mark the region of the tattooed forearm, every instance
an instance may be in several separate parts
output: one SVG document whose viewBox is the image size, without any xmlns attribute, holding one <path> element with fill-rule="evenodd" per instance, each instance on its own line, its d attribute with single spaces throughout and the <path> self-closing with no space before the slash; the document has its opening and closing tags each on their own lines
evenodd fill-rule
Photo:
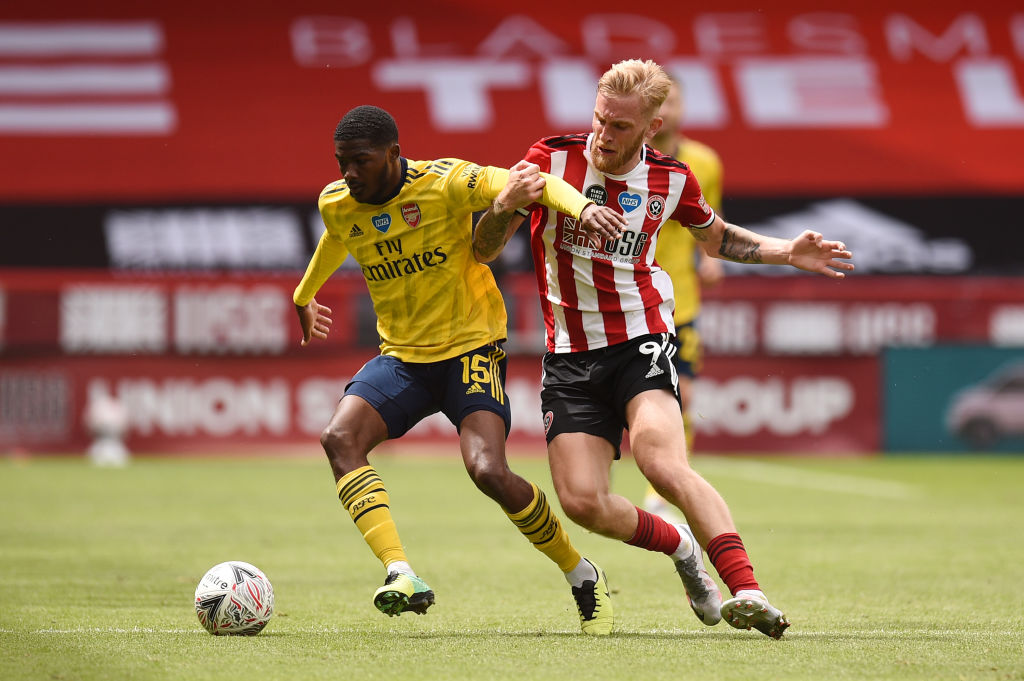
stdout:
<svg viewBox="0 0 1024 681">
<path fill-rule="evenodd" d="M 723 258 L 742 263 L 762 264 L 762 260 L 759 243 L 754 242 L 751 238 L 737 233 L 733 228 L 725 227 L 719 252 Z"/>
<path fill-rule="evenodd" d="M 483 261 L 488 261 L 494 258 L 501 250 L 505 243 L 505 237 L 511 220 L 515 213 L 501 214 L 488 209 L 479 221 L 473 236 L 473 246 L 474 254 Z"/>
</svg>

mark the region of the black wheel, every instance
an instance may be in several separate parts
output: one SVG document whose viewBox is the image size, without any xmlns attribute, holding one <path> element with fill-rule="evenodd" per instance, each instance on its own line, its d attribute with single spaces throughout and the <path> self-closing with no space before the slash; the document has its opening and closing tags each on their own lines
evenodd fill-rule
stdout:
<svg viewBox="0 0 1024 681">
<path fill-rule="evenodd" d="M 960 437 L 968 443 L 974 449 L 986 449 L 991 447 L 999 440 L 1000 434 L 994 423 L 990 420 L 983 418 L 974 418 L 967 422 L 960 431 Z"/>
</svg>

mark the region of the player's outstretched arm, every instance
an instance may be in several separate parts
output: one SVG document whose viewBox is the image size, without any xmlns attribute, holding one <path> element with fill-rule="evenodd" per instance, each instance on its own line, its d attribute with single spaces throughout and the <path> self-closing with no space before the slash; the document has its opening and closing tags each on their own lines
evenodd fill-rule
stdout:
<svg viewBox="0 0 1024 681">
<path fill-rule="evenodd" d="M 806 230 L 789 242 L 792 246 L 789 259 L 789 264 L 803 270 L 820 274 L 837 279 L 845 278 L 845 272 L 854 270 L 854 264 L 846 261 L 852 258 L 852 254 L 842 242 L 837 241 L 825 240 L 821 234 L 810 230 Z"/>
<path fill-rule="evenodd" d="M 308 304 L 303 306 L 295 305 L 303 335 L 301 345 L 306 346 L 313 338 L 326 339 L 332 324 L 331 309 L 324 305 L 318 304 L 314 297 Z"/>
<path fill-rule="evenodd" d="M 348 255 L 348 251 L 341 241 L 331 236 L 330 232 L 325 230 L 316 248 L 304 275 L 293 294 L 293 299 L 299 318 L 303 333 L 302 347 L 307 345 L 312 338 L 326 339 L 332 321 L 330 317 L 331 309 L 316 302 L 315 295 L 333 272 L 337 269 Z"/>
<path fill-rule="evenodd" d="M 845 272 L 854 270 L 854 264 L 846 261 L 852 258 L 852 254 L 842 242 L 825 240 L 820 233 L 807 230 L 795 238 L 788 240 L 765 236 L 726 222 L 717 216 L 712 224 L 705 228 L 690 228 L 691 233 L 708 255 L 747 264 L 762 264 L 791 265 L 799 269 L 838 279 L 845 278 Z"/>
</svg>

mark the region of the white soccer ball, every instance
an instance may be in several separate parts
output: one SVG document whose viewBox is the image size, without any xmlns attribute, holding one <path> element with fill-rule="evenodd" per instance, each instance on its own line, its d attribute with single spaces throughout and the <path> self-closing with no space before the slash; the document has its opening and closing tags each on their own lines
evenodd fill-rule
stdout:
<svg viewBox="0 0 1024 681">
<path fill-rule="evenodd" d="M 227 561 L 214 566 L 202 577 L 195 591 L 195 607 L 199 622 L 213 635 L 256 635 L 263 629 L 273 614 L 274 606 L 274 593 L 270 581 L 260 569 L 244 561 Z"/>
</svg>

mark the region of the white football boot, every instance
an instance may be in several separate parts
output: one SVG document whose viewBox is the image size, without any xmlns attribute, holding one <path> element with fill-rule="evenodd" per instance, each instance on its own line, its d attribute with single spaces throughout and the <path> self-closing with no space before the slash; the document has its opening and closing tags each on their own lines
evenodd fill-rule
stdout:
<svg viewBox="0 0 1024 681">
<path fill-rule="evenodd" d="M 718 586 L 706 569 L 703 562 L 702 549 L 686 524 L 675 525 L 680 534 L 681 540 L 680 546 L 672 557 L 678 574 L 684 586 L 690 607 L 701 622 L 711 627 L 722 619 L 722 597 Z"/>
<path fill-rule="evenodd" d="M 732 627 L 749 630 L 753 628 L 774 639 L 780 639 L 790 623 L 782 612 L 770 604 L 765 595 L 759 590 L 739 590 L 734 597 L 724 602 L 721 606 L 721 615 Z"/>
</svg>

